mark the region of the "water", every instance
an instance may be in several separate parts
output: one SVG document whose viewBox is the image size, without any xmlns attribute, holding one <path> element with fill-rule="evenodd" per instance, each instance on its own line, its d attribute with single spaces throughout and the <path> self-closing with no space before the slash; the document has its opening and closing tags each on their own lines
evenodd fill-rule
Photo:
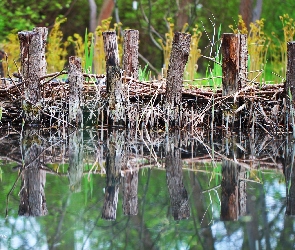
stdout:
<svg viewBox="0 0 295 250">
<path fill-rule="evenodd" d="M 0 249 L 207 249 L 295 249 L 294 195 L 295 191 L 293 166 L 295 150 L 291 139 L 283 136 L 274 138 L 264 134 L 249 135 L 233 134 L 225 136 L 220 133 L 208 134 L 202 131 L 194 134 L 177 132 L 167 135 L 163 131 L 151 132 L 144 131 L 134 134 L 123 131 L 87 130 L 65 134 L 60 131 L 50 131 L 32 129 L 22 132 L 13 130 L 2 132 L 0 154 L 1 179 L 0 208 Z M 28 167 L 22 169 L 22 164 Z"/>
</svg>

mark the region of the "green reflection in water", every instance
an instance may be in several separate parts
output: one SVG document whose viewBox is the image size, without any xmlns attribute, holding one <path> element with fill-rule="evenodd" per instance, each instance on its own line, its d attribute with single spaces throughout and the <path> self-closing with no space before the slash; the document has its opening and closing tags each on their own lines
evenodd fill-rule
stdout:
<svg viewBox="0 0 295 250">
<path fill-rule="evenodd" d="M 20 181 L 10 196 L 8 207 L 8 216 L 5 220 L 6 197 L 17 177 L 17 172 L 12 172 L 12 165 L 2 165 L 3 177 L 1 182 L 2 190 L 0 196 L 0 249 L 146 249 L 226 249 L 254 249 L 258 247 L 262 249 L 291 249 L 294 245 L 294 218 L 285 216 L 286 186 L 282 172 L 272 170 L 247 173 L 253 181 L 259 174 L 263 184 L 247 181 L 247 207 L 245 216 L 239 217 L 237 221 L 220 221 L 221 180 L 219 171 L 215 173 L 214 181 L 212 181 L 212 175 L 205 166 L 198 171 L 183 170 L 183 182 L 188 194 L 190 210 L 190 219 L 175 221 L 171 212 L 171 205 L 165 171 L 154 168 L 141 169 L 138 174 L 138 214 L 134 216 L 124 216 L 122 205 L 122 184 L 119 185 L 119 195 L 115 221 L 108 221 L 101 219 L 104 200 L 104 190 L 106 186 L 106 176 L 97 174 L 84 175 L 82 180 L 81 191 L 74 193 L 70 192 L 68 177 L 46 174 L 46 183 L 45 190 L 48 215 L 40 217 L 28 217 L 18 216 Z"/>
</svg>

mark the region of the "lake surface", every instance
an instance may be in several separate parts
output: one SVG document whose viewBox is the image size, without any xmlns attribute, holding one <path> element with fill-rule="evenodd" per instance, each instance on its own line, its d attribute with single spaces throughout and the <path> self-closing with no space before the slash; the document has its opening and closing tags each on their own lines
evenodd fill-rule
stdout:
<svg viewBox="0 0 295 250">
<path fill-rule="evenodd" d="M 295 249 L 295 173 L 294 164 L 295 146 L 291 137 L 275 136 L 268 134 L 243 135 L 238 133 L 226 134 L 216 131 L 212 133 L 202 131 L 186 132 L 177 131 L 171 132 L 142 130 L 135 133 L 117 130 L 109 131 L 100 129 L 68 132 L 31 129 L 26 131 L 12 129 L 1 132 L 0 151 L 0 175 L 1 179 L 0 206 L 0 249 L 207 249 Z"/>
</svg>

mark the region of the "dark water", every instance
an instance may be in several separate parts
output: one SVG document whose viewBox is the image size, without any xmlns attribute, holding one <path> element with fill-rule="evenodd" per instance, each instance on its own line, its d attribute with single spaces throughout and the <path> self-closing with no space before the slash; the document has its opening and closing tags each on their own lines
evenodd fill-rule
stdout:
<svg viewBox="0 0 295 250">
<path fill-rule="evenodd" d="M 162 131 L 152 132 L 142 131 L 135 134 L 119 131 L 88 130 L 64 134 L 60 131 L 50 131 L 31 129 L 27 131 L 19 131 L 13 130 L 2 132 L 0 144 L 1 189 L 0 198 L 0 249 L 207 249 L 295 249 L 295 193 L 294 144 L 289 137 L 275 137 L 265 134 L 249 135 L 233 134 L 224 136 L 220 133 L 211 134 L 202 132 L 192 134 L 179 132 L 166 134 Z"/>
</svg>

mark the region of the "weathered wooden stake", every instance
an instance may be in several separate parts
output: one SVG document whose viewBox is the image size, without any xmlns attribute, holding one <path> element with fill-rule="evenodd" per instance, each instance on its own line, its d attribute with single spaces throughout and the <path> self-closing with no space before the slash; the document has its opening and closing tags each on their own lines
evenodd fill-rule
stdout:
<svg viewBox="0 0 295 250">
<path fill-rule="evenodd" d="M 293 134 L 294 136 L 295 126 L 294 122 L 295 118 L 295 113 L 294 115 L 295 107 L 295 56 L 295 41 L 293 41 L 287 43 L 287 65 L 286 80 L 285 89 L 287 104 L 286 122 L 286 126 L 292 126 L 293 128 Z"/>
<path fill-rule="evenodd" d="M 81 63 L 81 59 L 77 57 L 73 56 L 72 55 L 69 59 L 69 69 L 68 73 L 69 87 L 69 123 L 72 124 L 76 125 L 78 127 L 83 127 L 83 115 L 82 111 L 83 101 L 82 97 L 83 91 L 83 85 L 84 79 L 82 71 Z"/>
<path fill-rule="evenodd" d="M 125 118 L 126 120 L 125 114 L 124 99 L 122 83 L 120 66 L 119 65 L 119 57 L 117 40 L 116 31 L 108 31 L 103 33 L 104 49 L 106 56 L 106 83 L 108 99 L 108 108 L 107 112 L 109 116 L 109 126 L 118 125 L 125 125 Z"/>
<path fill-rule="evenodd" d="M 139 38 L 139 32 L 138 30 L 134 30 L 128 29 L 130 30 L 124 30 L 123 39 L 123 65 L 124 75 L 129 77 L 133 77 L 136 80 L 138 80 L 138 70 L 139 64 L 138 60 Z"/>
<path fill-rule="evenodd" d="M 182 88 L 184 69 L 187 62 L 190 51 L 191 34 L 176 32 L 173 39 L 172 47 L 168 69 L 166 83 L 166 97 L 165 110 L 167 119 L 170 126 L 180 126 L 181 122 L 179 118 L 180 111 L 182 98 Z"/>
<path fill-rule="evenodd" d="M 224 111 L 224 115 L 227 120 L 231 125 L 236 120 L 234 111 L 240 106 L 240 102 L 235 103 L 233 95 L 241 89 L 246 86 L 247 82 L 247 65 L 248 57 L 247 42 L 247 38 L 245 34 L 236 34 L 226 33 L 222 35 L 222 48 L 221 46 L 222 54 L 222 96 L 228 96 L 232 95 L 232 97 L 227 98 L 227 107 Z"/>
<path fill-rule="evenodd" d="M 38 27 L 33 29 L 33 31 L 24 31 L 17 33 L 20 41 L 21 59 L 21 72 L 23 80 L 24 88 L 24 98 L 22 104 L 23 111 L 26 124 L 40 124 L 41 104 L 41 88 L 42 82 L 39 77 L 46 75 L 46 68 L 45 49 L 48 29 L 44 27 Z"/>
</svg>

